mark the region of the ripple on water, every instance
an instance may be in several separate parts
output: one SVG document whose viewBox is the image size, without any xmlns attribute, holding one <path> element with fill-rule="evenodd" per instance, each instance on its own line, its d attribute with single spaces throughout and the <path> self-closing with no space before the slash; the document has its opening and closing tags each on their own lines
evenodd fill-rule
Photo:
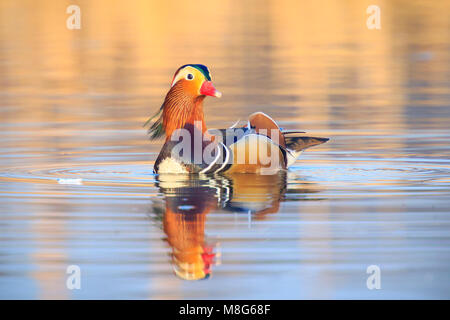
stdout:
<svg viewBox="0 0 450 320">
<path fill-rule="evenodd" d="M 437 181 L 448 182 L 450 178 L 450 160 L 444 160 L 440 159 L 435 161 L 428 159 L 424 162 L 420 159 L 411 160 L 381 159 L 371 159 L 365 158 L 361 159 L 324 161 L 326 160 L 313 161 L 309 160 L 298 162 L 288 169 L 290 179 L 296 180 L 314 181 L 324 183 L 330 183 L 335 182 L 341 185 L 343 184 L 381 182 L 385 183 L 402 181 L 409 182 L 418 182 Z M 58 181 L 58 179 L 82 179 L 82 181 L 110 184 L 153 183 L 156 175 L 152 173 L 153 168 L 150 162 L 129 163 L 112 162 L 108 163 L 70 163 L 60 167 L 53 164 L 40 164 L 38 169 L 30 165 L 18 166 L 11 168 L 0 169 L 0 180 L 11 180 L 18 179 L 22 182 L 36 183 L 36 179 L 44 181 Z"/>
<path fill-rule="evenodd" d="M 212 297 L 203 290 L 209 286 L 224 288 L 221 292 L 214 291 L 214 297 L 235 297 L 243 283 L 249 290 L 241 294 L 256 297 L 262 289 L 264 298 L 274 297 L 272 291 L 263 290 L 257 283 L 272 281 L 277 291 L 287 287 L 292 292 L 298 292 L 291 280 L 321 282 L 320 274 L 337 283 L 342 282 L 347 290 L 343 296 L 356 297 L 368 293 L 355 284 L 365 273 L 367 265 L 380 262 L 386 275 L 385 281 L 407 292 L 399 275 L 413 265 L 418 270 L 431 270 L 433 276 L 440 280 L 436 286 L 445 292 L 443 268 L 448 260 L 448 219 L 447 210 L 450 169 L 447 161 L 380 159 L 331 159 L 309 157 L 300 161 L 290 169 L 284 181 L 252 176 L 228 179 L 202 177 L 195 180 L 177 176 L 162 177 L 152 174 L 152 164 L 146 161 L 120 162 L 93 162 L 19 166 L 0 170 L 0 188 L 2 217 L 0 247 L 6 262 L 0 268 L 4 278 L 11 280 L 24 278 L 25 269 L 36 268 L 32 275 L 41 283 L 48 283 L 42 277 L 43 273 L 53 275 L 49 282 L 57 283 L 67 264 L 78 263 L 97 283 L 104 277 L 121 281 L 112 292 L 124 297 L 141 297 L 149 293 L 160 298 L 161 289 L 142 287 L 142 283 L 150 284 L 164 283 L 165 296 Z M 208 271 L 214 276 L 198 286 L 185 285 L 171 287 L 167 285 L 187 275 L 183 258 L 198 260 L 199 253 L 212 261 Z M 425 289 L 430 282 L 417 271 L 408 271 L 405 278 L 414 279 Z M 110 297 L 99 286 L 92 286 L 86 297 Z M 311 283 L 307 288 L 316 287 Z"/>
</svg>

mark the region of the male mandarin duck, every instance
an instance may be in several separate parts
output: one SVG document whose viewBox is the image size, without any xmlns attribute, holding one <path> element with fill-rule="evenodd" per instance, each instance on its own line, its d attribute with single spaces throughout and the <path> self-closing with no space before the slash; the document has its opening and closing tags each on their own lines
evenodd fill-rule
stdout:
<svg viewBox="0 0 450 320">
<path fill-rule="evenodd" d="M 199 64 L 188 64 L 180 67 L 175 73 L 171 86 L 159 111 L 145 123 L 149 123 L 152 119 L 157 118 L 148 131 L 152 140 L 165 135 L 165 142 L 153 168 L 155 173 L 217 173 L 221 172 L 236 173 L 249 173 L 272 174 L 278 171 L 286 169 L 293 164 L 302 151 L 307 148 L 324 143 L 329 140 L 328 138 L 310 137 L 301 136 L 305 132 L 290 130 L 282 130 L 271 117 L 261 112 L 251 114 L 246 125 L 241 127 L 236 124 L 228 129 L 208 130 L 206 128 L 203 110 L 203 102 L 206 96 L 221 97 L 221 93 L 212 85 L 210 71 L 206 66 Z"/>
</svg>

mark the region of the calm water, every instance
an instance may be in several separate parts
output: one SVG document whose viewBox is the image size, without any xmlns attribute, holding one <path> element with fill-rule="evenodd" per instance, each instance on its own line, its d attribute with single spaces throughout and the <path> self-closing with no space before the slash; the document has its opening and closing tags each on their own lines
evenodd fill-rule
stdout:
<svg viewBox="0 0 450 320">
<path fill-rule="evenodd" d="M 450 298 L 450 26 L 448 1 L 380 2 L 382 30 L 366 29 L 366 2 L 236 1 L 157 2 L 141 1 L 77 1 L 82 11 L 82 30 L 67 30 L 65 1 L 12 1 L 0 1 L 0 298 L 63 299 L 109 298 L 157 299 L 260 298 Z M 160 105 L 176 69 L 184 63 L 202 63 L 211 67 L 214 84 L 225 96 L 206 100 L 206 121 L 210 128 L 225 127 L 258 110 L 268 113 L 285 128 L 306 130 L 310 134 L 332 138 L 328 143 L 307 151 L 286 175 L 257 177 L 246 175 L 196 179 L 152 175 L 152 167 L 161 143 L 148 141 L 143 123 Z M 77 264 L 81 269 L 81 290 L 66 289 L 66 267 Z M 370 290 L 366 288 L 367 266 L 378 265 L 381 271 L 381 290 Z M 207 280 L 189 281 L 182 278 L 203 278 L 208 274 Z"/>
</svg>

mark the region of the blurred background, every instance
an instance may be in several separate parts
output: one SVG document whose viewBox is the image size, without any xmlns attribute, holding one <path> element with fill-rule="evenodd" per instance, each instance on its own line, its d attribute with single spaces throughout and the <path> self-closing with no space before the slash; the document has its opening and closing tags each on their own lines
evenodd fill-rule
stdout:
<svg viewBox="0 0 450 320">
<path fill-rule="evenodd" d="M 449 298 L 450 228 L 449 206 L 450 70 L 450 2 L 409 0 L 286 1 L 201 1 L 96 0 L 50 1 L 4 0 L 0 2 L 0 298 L 157 298 Z M 176 68 L 186 63 L 200 63 L 209 66 L 215 87 L 224 94 L 221 99 L 205 99 L 205 115 L 208 128 L 226 127 L 256 111 L 267 112 L 285 128 L 300 128 L 311 134 L 332 138 L 328 143 L 307 151 L 282 182 L 256 181 L 254 186 L 242 188 L 242 178 L 232 182 L 241 197 L 238 208 L 248 208 L 248 203 L 264 203 L 257 211 L 262 212 L 269 197 L 271 215 L 255 217 L 239 210 L 216 208 L 202 211 L 195 226 L 204 250 L 215 255 L 210 279 L 192 282 L 181 279 L 173 267 L 178 258 L 173 254 L 181 240 L 170 240 L 177 232 L 169 228 L 167 193 L 197 193 L 199 185 L 181 183 L 182 191 L 167 190 L 152 173 L 152 166 L 162 143 L 149 141 L 142 123 L 160 107 Z M 69 290 L 65 287 L 67 265 L 78 264 L 82 271 L 82 290 Z M 368 290 L 366 286 L 366 266 L 379 264 L 382 271 L 382 290 Z M 68 30 L 66 8 L 73 3 L 81 8 L 81 29 Z M 366 7 L 375 4 L 381 8 L 381 29 L 368 30 Z M 212 188 L 204 180 L 199 187 Z M 278 190 L 267 190 L 269 184 Z"/>
</svg>

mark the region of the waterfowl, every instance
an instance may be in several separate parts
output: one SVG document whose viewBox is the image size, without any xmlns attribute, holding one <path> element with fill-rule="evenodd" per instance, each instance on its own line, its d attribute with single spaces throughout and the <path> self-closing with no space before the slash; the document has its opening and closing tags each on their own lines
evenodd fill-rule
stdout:
<svg viewBox="0 0 450 320">
<path fill-rule="evenodd" d="M 188 64 L 180 67 L 174 74 L 170 88 L 158 112 L 145 123 L 148 124 L 155 119 L 148 131 L 151 139 L 156 139 L 165 135 L 165 142 L 154 164 L 154 173 L 220 173 L 218 172 L 272 174 L 286 169 L 293 164 L 303 150 L 310 147 L 324 143 L 330 139 L 326 138 L 303 136 L 304 132 L 293 130 L 282 130 L 272 118 L 261 112 L 257 112 L 250 115 L 245 125 L 241 126 L 235 125 L 227 129 L 207 130 L 204 117 L 203 103 L 206 96 L 221 97 L 221 93 L 217 91 L 212 83 L 210 71 L 206 66 L 199 64 Z"/>
</svg>

